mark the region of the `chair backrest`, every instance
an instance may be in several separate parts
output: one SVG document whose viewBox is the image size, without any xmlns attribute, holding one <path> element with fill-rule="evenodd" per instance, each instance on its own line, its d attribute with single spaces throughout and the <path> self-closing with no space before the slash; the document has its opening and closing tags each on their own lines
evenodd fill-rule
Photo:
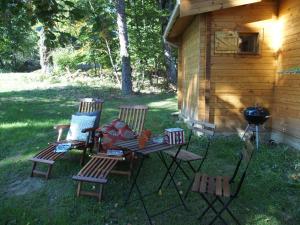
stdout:
<svg viewBox="0 0 300 225">
<path fill-rule="evenodd" d="M 233 175 L 230 180 L 230 183 L 234 183 L 234 181 L 240 169 L 240 168 L 242 164 L 244 169 L 241 173 L 241 177 L 238 183 L 234 196 L 236 196 L 239 192 L 246 176 L 251 160 L 253 156 L 255 147 L 253 145 L 251 142 L 247 141 L 245 144 L 245 145 L 240 154 L 240 158 L 238 162 Z"/>
<path fill-rule="evenodd" d="M 123 105 L 119 107 L 120 111 L 119 112 L 119 119 L 120 119 L 126 122 L 131 129 L 137 134 L 139 135 L 143 130 L 146 116 L 146 114 L 148 110 L 148 106 L 142 105 Z"/>
<path fill-rule="evenodd" d="M 89 112 L 102 111 L 102 107 L 104 102 L 102 99 L 88 98 L 82 98 L 84 99 L 80 99 L 80 102 L 78 112 Z"/>
<path fill-rule="evenodd" d="M 216 125 L 211 123 L 200 121 L 192 121 L 192 123 L 188 125 L 190 125 L 191 126 L 190 131 L 187 142 L 186 149 L 187 150 L 188 150 L 191 140 L 192 136 L 195 134 L 198 136 L 206 137 L 208 140 L 208 141 L 205 147 L 205 153 L 203 157 L 206 157 L 208 152 L 209 146 L 210 148 L 211 141 L 215 133 L 216 127 Z"/>
</svg>

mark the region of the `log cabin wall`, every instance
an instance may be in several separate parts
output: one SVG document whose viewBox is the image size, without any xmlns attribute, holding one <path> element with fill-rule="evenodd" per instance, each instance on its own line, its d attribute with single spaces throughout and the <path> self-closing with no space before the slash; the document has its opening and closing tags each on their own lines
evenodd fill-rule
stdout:
<svg viewBox="0 0 300 225">
<path fill-rule="evenodd" d="M 242 132 L 247 124 L 243 117 L 243 111 L 246 107 L 258 104 L 267 108 L 271 109 L 273 97 L 273 88 L 277 63 L 273 44 L 274 40 L 274 23 L 277 19 L 277 6 L 276 1 L 266 0 L 262 2 L 249 5 L 236 7 L 212 12 L 212 35 L 211 40 L 212 44 L 211 53 L 211 71 L 210 94 L 210 102 L 209 106 L 210 122 L 214 122 L 217 126 L 219 131 L 224 132 Z M 259 54 L 255 55 L 249 55 L 222 53 L 215 53 L 215 42 L 214 36 L 217 31 L 250 32 L 255 32 L 259 33 Z M 267 126 L 271 127 L 270 120 Z"/>
<path fill-rule="evenodd" d="M 178 83 L 179 91 L 180 95 L 179 96 L 181 108 L 181 113 L 184 118 L 191 119 L 198 119 L 198 107 L 199 109 L 198 101 L 200 81 L 201 74 L 199 73 L 200 69 L 199 58 L 200 60 L 200 32 L 199 28 L 201 15 L 196 16 L 192 23 L 187 28 L 182 36 L 181 45 L 179 51 L 181 58 L 181 63 L 179 71 Z"/>
<path fill-rule="evenodd" d="M 278 73 L 275 85 L 274 102 L 272 113 L 273 114 L 272 127 L 273 129 L 272 138 L 278 141 L 287 143 L 299 149 L 300 149 L 300 78 L 300 74 L 284 74 Z M 279 53 L 279 63 L 278 72 L 287 71 L 293 68 L 300 66 L 300 44 L 299 40 L 300 36 L 300 0 L 284 0 L 280 2 L 279 9 L 279 17 L 278 28 L 280 28 L 282 32 L 282 43 L 281 50 Z"/>
</svg>

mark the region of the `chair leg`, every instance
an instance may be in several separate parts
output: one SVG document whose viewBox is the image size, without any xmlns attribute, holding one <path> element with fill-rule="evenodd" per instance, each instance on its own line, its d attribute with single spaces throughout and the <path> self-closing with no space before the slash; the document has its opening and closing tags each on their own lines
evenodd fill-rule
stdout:
<svg viewBox="0 0 300 225">
<path fill-rule="evenodd" d="M 129 183 L 132 175 L 132 173 L 134 165 L 135 155 L 132 151 L 130 160 L 129 164 L 128 179 Z"/>
<path fill-rule="evenodd" d="M 233 199 L 232 197 L 230 200 L 229 198 L 229 201 L 224 205 L 223 206 L 223 207 L 220 211 L 216 213 L 216 215 L 209 224 L 210 225 L 214 224 L 214 223 L 218 217 L 219 218 L 222 219 L 221 214 L 226 210 L 228 206 L 231 202 Z"/>
<path fill-rule="evenodd" d="M 46 176 L 47 181 L 48 180 L 50 176 L 52 168 L 52 165 L 49 165 L 48 168 Z"/>
<path fill-rule="evenodd" d="M 217 219 L 215 218 L 219 218 L 223 223 L 223 224 L 227 224 L 223 217 L 219 213 L 214 207 L 215 206 L 213 206 L 216 201 L 217 201 L 217 196 L 212 202 L 208 202 L 210 201 L 203 195 L 205 194 L 200 194 L 202 198 L 206 202 L 208 206 L 203 212 L 199 218 L 200 219 L 204 216 L 209 209 L 212 209 L 216 215 L 213 221 L 213 222 Z"/>
<path fill-rule="evenodd" d="M 82 182 L 80 181 L 78 182 L 77 191 L 77 197 L 81 196 L 80 195 Z"/>
<path fill-rule="evenodd" d="M 86 150 L 88 149 L 84 148 L 83 151 L 80 161 L 80 165 L 83 166 L 84 164 L 86 152 Z"/>
<path fill-rule="evenodd" d="M 38 163 L 34 162 L 33 163 L 31 174 L 30 176 L 33 177 L 34 175 L 34 171 L 36 167 L 36 164 Z"/>
<path fill-rule="evenodd" d="M 103 184 L 100 184 L 99 187 L 98 199 L 99 203 L 102 199 L 103 188 Z"/>
<path fill-rule="evenodd" d="M 236 223 L 236 224 L 240 225 L 240 222 L 238 220 L 227 206 L 226 210 L 230 215 Z M 218 197 L 217 198 L 218 200 L 224 207 L 225 203 Z"/>
</svg>

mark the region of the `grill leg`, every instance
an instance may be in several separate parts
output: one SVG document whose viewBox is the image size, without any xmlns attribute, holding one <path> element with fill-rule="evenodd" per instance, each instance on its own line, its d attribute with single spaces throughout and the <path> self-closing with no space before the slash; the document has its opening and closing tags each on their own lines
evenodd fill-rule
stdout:
<svg viewBox="0 0 300 225">
<path fill-rule="evenodd" d="M 259 127 L 260 126 L 256 125 L 256 149 L 259 150 Z"/>
</svg>

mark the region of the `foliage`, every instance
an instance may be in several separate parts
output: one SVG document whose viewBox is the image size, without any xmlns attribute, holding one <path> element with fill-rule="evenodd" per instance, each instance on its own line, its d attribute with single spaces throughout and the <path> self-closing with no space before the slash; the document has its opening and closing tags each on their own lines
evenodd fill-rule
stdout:
<svg viewBox="0 0 300 225">
<path fill-rule="evenodd" d="M 27 60 L 31 59 L 35 59 L 37 52 L 37 48 L 36 44 L 37 40 L 37 35 L 32 29 L 30 25 L 30 17 L 28 14 L 27 7 L 25 1 L 12 1 L 8 3 L 7 1 L 1 2 L 0 13 L 0 66 L 1 70 L 12 70 L 17 71 L 22 64 Z"/>
<path fill-rule="evenodd" d="M 116 12 L 114 1 L 98 0 L 81 1 L 79 0 L 36 0 L 28 1 L 6 0 L 2 2 L 0 25 L 0 30 L 3 35 L 0 39 L 0 63 L 2 68 L 5 66 L 11 70 L 16 71 L 18 67 L 15 62 L 16 56 L 30 59 L 37 58 L 38 53 L 37 50 L 39 46 L 44 51 L 40 51 L 41 63 L 48 60 L 51 65 L 52 56 L 60 58 L 54 60 L 59 67 L 58 70 L 65 68 L 76 69 L 76 63 L 83 63 L 99 65 L 104 69 L 109 69 L 113 72 L 115 81 L 120 79 L 121 61 L 119 54 L 119 47 L 117 26 L 116 19 Z M 129 49 L 133 73 L 133 78 L 139 89 L 142 88 L 147 80 L 152 84 L 154 78 L 159 77 L 166 78 L 166 63 L 164 57 L 165 48 L 162 37 L 163 32 L 170 10 L 167 6 L 173 4 L 175 0 L 156 1 L 134 0 L 126 0 L 126 15 L 129 39 Z M 38 40 L 37 34 L 43 34 L 44 40 L 38 47 Z M 65 59 L 61 58 L 59 53 L 67 52 L 71 55 L 64 55 Z M 61 48 L 67 48 L 62 51 Z"/>
</svg>

